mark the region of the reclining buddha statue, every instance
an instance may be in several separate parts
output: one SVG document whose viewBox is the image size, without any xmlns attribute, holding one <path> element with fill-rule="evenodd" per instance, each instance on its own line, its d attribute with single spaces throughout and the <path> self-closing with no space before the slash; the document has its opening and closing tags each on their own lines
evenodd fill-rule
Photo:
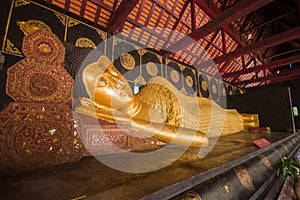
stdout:
<svg viewBox="0 0 300 200">
<path fill-rule="evenodd" d="M 100 56 L 99 61 L 88 64 L 82 71 L 82 80 L 89 97 L 81 97 L 80 104 L 75 109 L 76 112 L 94 117 L 99 119 L 117 123 L 130 124 L 132 128 L 165 143 L 172 143 L 180 145 L 188 145 L 198 147 L 208 145 L 208 138 L 232 134 L 239 132 L 243 130 L 243 123 L 242 116 L 235 110 L 227 110 L 222 108 L 215 102 L 207 98 L 187 96 L 180 92 L 169 81 L 162 77 L 153 77 L 137 94 L 133 94 L 128 82 L 118 70 L 114 66 L 112 62 L 105 56 Z"/>
</svg>

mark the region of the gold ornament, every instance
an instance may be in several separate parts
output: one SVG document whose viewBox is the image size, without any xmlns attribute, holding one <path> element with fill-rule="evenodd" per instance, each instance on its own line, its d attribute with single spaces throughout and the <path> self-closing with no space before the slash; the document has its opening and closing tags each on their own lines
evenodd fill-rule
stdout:
<svg viewBox="0 0 300 200">
<path fill-rule="evenodd" d="M 19 171 L 59 164 L 67 162 L 74 162 L 80 160 L 84 153 L 84 149 L 79 137 L 80 137 L 80 130 L 75 128 L 74 120 L 72 111 L 68 106 L 60 104 L 28 103 L 14 102 L 8 105 L 0 114 L 0 120 L 2 124 L 0 127 L 0 136 L 1 140 L 0 151 L 0 170 L 3 171 L 14 169 Z"/>
<path fill-rule="evenodd" d="M 216 85 L 212 85 L 212 93 L 216 94 L 217 93 L 217 89 Z"/>
<path fill-rule="evenodd" d="M 189 191 L 187 192 L 182 195 L 181 194 L 179 198 L 175 198 L 175 200 L 202 200 L 199 194 L 193 191 Z"/>
<path fill-rule="evenodd" d="M 120 58 L 120 62 L 123 67 L 128 70 L 130 70 L 134 68 L 135 66 L 135 58 L 134 60 L 133 56 L 128 53 L 124 53 L 122 54 L 121 54 Z"/>
<path fill-rule="evenodd" d="M 80 22 L 72 18 L 68 18 L 68 26 L 66 27 L 70 28 L 79 24 L 80 24 Z"/>
<path fill-rule="evenodd" d="M 208 88 L 207 84 L 205 80 L 202 80 L 201 83 L 201 88 L 205 91 L 209 90 L 208 89 Z"/>
<path fill-rule="evenodd" d="M 18 25 L 24 34 L 25 36 L 31 33 L 32 33 L 37 30 L 42 30 L 47 31 L 51 33 L 52 33 L 52 31 L 50 27 L 46 24 L 43 22 L 39 20 L 29 20 L 25 22 L 23 21 L 17 21 L 17 25 Z"/>
<path fill-rule="evenodd" d="M 54 13 L 61 23 L 65 26 L 67 21 L 67 17 L 64 15 L 60 13 L 56 12 L 54 12 Z"/>
<path fill-rule="evenodd" d="M 189 87 L 193 87 L 194 83 L 193 78 L 190 76 L 186 76 L 186 82 Z"/>
<path fill-rule="evenodd" d="M 6 41 L 5 51 L 14 55 L 16 55 L 22 57 L 23 57 L 23 55 L 20 50 L 16 47 L 15 46 L 8 38 Z"/>
<path fill-rule="evenodd" d="M 173 82 L 178 83 L 180 79 L 179 74 L 176 70 L 172 70 L 170 74 L 172 81 L 175 81 Z"/>
<path fill-rule="evenodd" d="M 273 170 L 273 168 L 269 160 L 263 155 L 259 155 L 259 157 L 264 165 L 268 168 L 268 169 Z"/>
<path fill-rule="evenodd" d="M 226 96 L 226 89 L 224 88 L 222 88 L 222 95 L 225 96 Z"/>
<path fill-rule="evenodd" d="M 156 76 L 158 73 L 158 69 L 155 63 L 152 62 L 148 62 L 146 66 L 146 69 L 148 73 L 152 76 Z"/>
<path fill-rule="evenodd" d="M 79 47 L 88 48 L 92 48 L 96 49 L 96 46 L 93 41 L 87 38 L 80 38 L 76 40 L 75 45 L 75 46 Z"/>
<path fill-rule="evenodd" d="M 31 3 L 32 2 L 30 2 L 26 0 L 16 0 L 15 3 L 14 7 L 15 5 L 15 7 L 19 7 L 27 5 Z"/>
<path fill-rule="evenodd" d="M 63 63 L 64 59 L 64 56 L 65 48 L 57 36 L 52 33 L 42 30 L 37 30 L 30 34 L 25 36 L 24 38 L 22 50 L 26 57 L 29 58 L 35 59 L 36 62 L 44 63 L 48 63 L 49 65 L 53 65 Z"/>
<path fill-rule="evenodd" d="M 102 39 L 102 40 L 106 40 L 107 36 L 105 32 L 102 31 L 97 29 L 97 32 Z"/>
<path fill-rule="evenodd" d="M 146 52 L 147 54 L 147 50 L 145 49 L 139 49 L 137 50 L 140 56 L 143 56 Z"/>
<path fill-rule="evenodd" d="M 145 85 L 147 83 L 143 76 L 141 75 L 137 77 L 134 81 L 134 83 L 141 84 L 141 85 Z"/>
<path fill-rule="evenodd" d="M 243 186 L 247 189 L 251 191 L 255 191 L 256 190 L 254 185 L 253 184 L 252 180 L 246 168 L 242 167 L 243 166 L 239 166 L 233 169 L 239 180 Z"/>
<path fill-rule="evenodd" d="M 72 98 L 73 81 L 72 77 L 66 72 L 62 65 L 58 66 L 55 66 L 44 64 L 25 58 L 9 68 L 7 74 L 8 74 L 6 88 L 6 93 L 10 96 L 16 101 L 27 102 L 41 102 L 62 103 L 66 103 Z"/>
</svg>

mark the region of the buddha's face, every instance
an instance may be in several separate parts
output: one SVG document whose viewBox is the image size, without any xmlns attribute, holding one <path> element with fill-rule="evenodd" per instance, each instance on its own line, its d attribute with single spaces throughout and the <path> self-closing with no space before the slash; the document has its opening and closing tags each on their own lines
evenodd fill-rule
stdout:
<svg viewBox="0 0 300 200">
<path fill-rule="evenodd" d="M 85 84 L 91 99 L 98 104 L 102 106 L 118 110 L 122 110 L 127 108 L 128 104 L 131 99 L 133 94 L 131 89 L 127 81 L 121 74 L 105 56 L 102 56 L 97 63 L 92 63 L 84 70 L 83 75 Z"/>
</svg>

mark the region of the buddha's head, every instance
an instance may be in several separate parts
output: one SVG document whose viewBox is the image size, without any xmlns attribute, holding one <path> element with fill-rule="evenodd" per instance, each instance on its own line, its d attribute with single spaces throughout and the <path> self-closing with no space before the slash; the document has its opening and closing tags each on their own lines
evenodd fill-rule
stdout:
<svg viewBox="0 0 300 200">
<path fill-rule="evenodd" d="M 122 110 L 127 108 L 129 102 L 132 98 L 133 93 L 127 81 L 118 70 L 114 67 L 112 62 L 105 56 L 101 56 L 97 62 L 89 64 L 83 71 L 83 81 L 91 100 L 102 106 L 118 110 Z"/>
</svg>

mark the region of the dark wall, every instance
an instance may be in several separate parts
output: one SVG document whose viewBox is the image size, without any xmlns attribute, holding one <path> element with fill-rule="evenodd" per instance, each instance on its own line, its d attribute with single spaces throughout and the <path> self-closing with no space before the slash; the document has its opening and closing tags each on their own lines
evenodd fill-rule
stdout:
<svg viewBox="0 0 300 200">
<path fill-rule="evenodd" d="M 269 88 L 258 90 L 254 90 L 248 91 L 245 95 L 227 96 L 227 102 L 228 108 L 235 108 L 241 113 L 246 113 L 259 114 L 260 126 L 265 127 L 271 127 L 271 130 L 275 132 L 294 132 L 294 123 L 293 118 L 291 101 L 290 94 L 290 89 L 287 87 L 283 87 L 281 88 Z"/>
<path fill-rule="evenodd" d="M 250 88 L 246 90 L 247 92 L 264 90 L 269 89 L 281 88 L 288 87 L 290 88 L 292 101 L 292 106 L 296 106 L 300 112 L 300 79 L 295 79 L 295 80 L 274 84 L 272 84 L 255 88 Z M 300 129 L 300 116 L 294 116 L 295 125 L 296 129 Z"/>
</svg>

